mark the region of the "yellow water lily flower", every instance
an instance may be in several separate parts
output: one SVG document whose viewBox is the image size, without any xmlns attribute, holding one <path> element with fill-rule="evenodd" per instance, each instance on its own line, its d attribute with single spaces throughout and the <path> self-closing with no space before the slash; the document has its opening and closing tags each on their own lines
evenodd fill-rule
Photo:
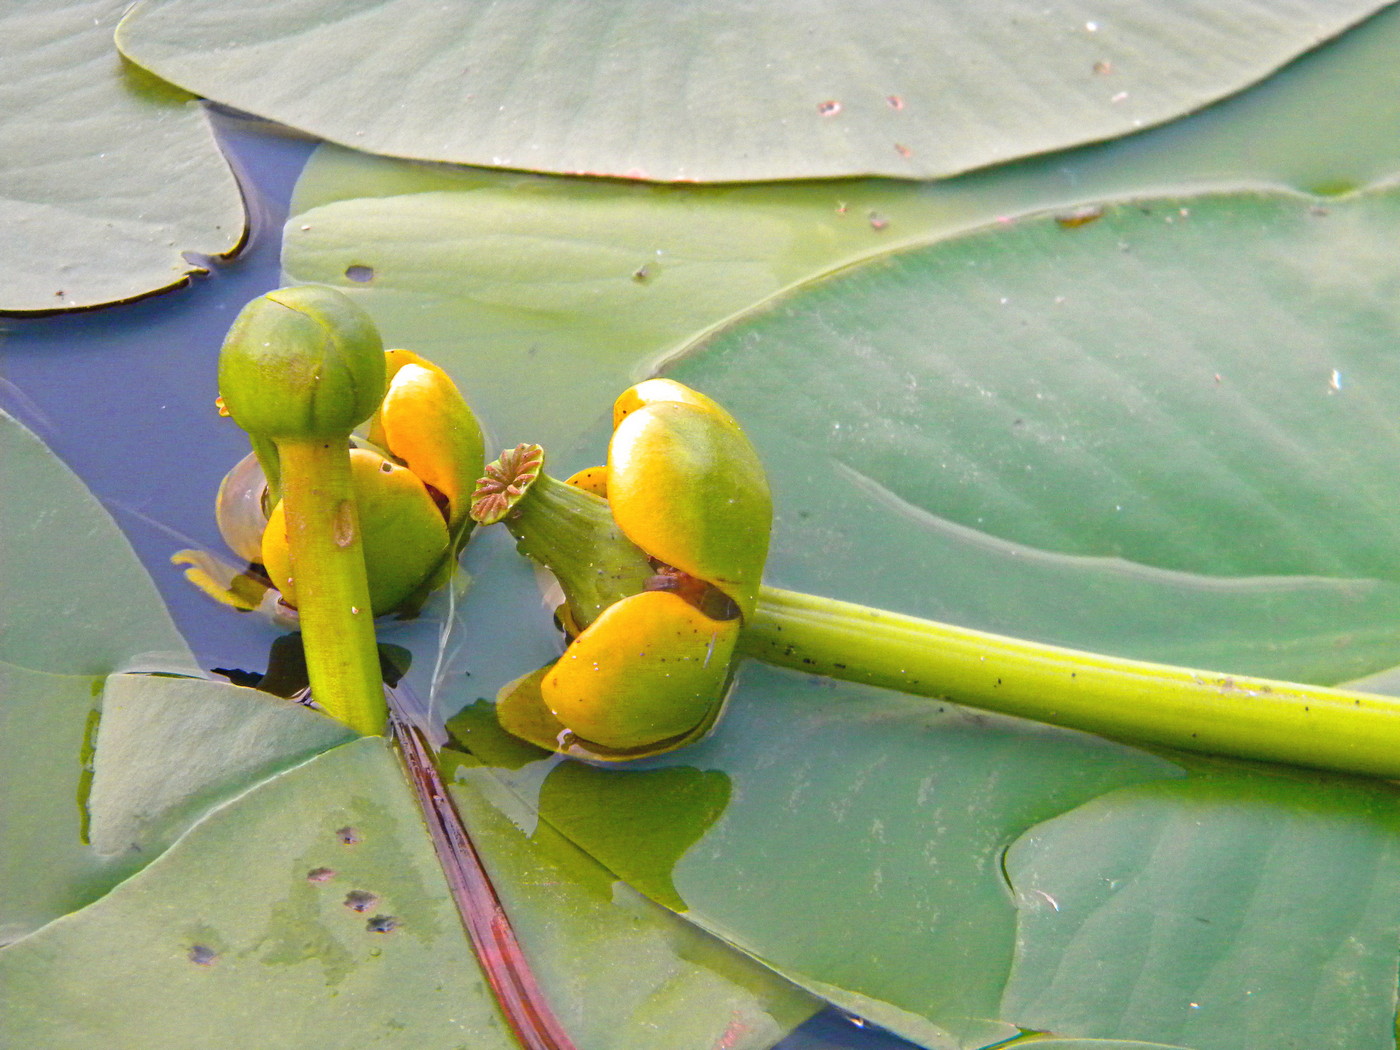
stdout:
<svg viewBox="0 0 1400 1050">
<path fill-rule="evenodd" d="M 384 353 L 387 380 L 383 399 L 369 422 L 367 439 L 351 450 L 351 483 L 357 506 L 373 614 L 413 615 L 431 590 L 445 582 L 474 524 L 468 513 L 471 494 L 484 462 L 482 431 L 450 375 L 412 351 L 394 348 Z M 248 457 L 231 471 L 220 490 L 217 513 L 223 538 L 238 555 L 264 568 L 267 579 L 286 605 L 296 608 L 297 594 L 282 503 L 265 469 L 266 450 Z M 220 572 L 215 561 L 200 552 L 182 551 L 174 559 L 191 567 L 185 573 L 195 584 L 225 603 L 244 609 L 258 607 L 261 597 L 248 575 Z"/>
<path fill-rule="evenodd" d="M 764 472 L 753 447 L 730 415 L 704 395 L 671 380 L 649 380 L 626 391 L 617 401 L 607 463 L 560 483 L 542 472 L 543 453 L 538 446 L 518 446 L 490 465 L 478 486 L 472 512 L 481 523 L 504 521 L 525 553 L 553 570 L 567 595 L 560 617 L 572 641 L 558 662 L 507 687 L 497 709 L 503 727 L 537 744 L 595 759 L 622 760 L 663 752 L 696 741 L 709 732 L 723 709 L 740 629 L 756 605 L 771 524 L 771 500 Z"/>
</svg>

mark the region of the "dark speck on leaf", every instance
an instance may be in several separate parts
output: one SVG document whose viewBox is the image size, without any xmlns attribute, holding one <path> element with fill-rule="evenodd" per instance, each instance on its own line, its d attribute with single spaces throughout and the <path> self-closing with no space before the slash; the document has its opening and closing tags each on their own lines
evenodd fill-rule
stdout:
<svg viewBox="0 0 1400 1050">
<path fill-rule="evenodd" d="M 388 933 L 394 931 L 402 924 L 395 916 L 377 915 L 367 920 L 366 926 L 367 932 L 378 933 Z"/>
<path fill-rule="evenodd" d="M 841 110 L 841 102 L 834 100 L 827 100 L 818 104 L 817 109 L 819 115 L 826 117 L 837 115 Z"/>
<path fill-rule="evenodd" d="M 336 874 L 335 870 L 327 867 L 318 867 L 307 872 L 306 878 L 308 882 L 320 883 L 328 881 L 333 878 Z"/>
<path fill-rule="evenodd" d="M 371 892 L 362 890 L 353 890 L 346 894 L 344 901 L 345 906 L 356 912 L 365 912 L 378 904 L 380 900 L 379 896 Z"/>
<path fill-rule="evenodd" d="M 359 843 L 361 839 L 360 835 L 357 829 L 351 826 L 347 826 L 337 829 L 335 834 L 339 842 L 346 845 L 351 845 Z"/>
<path fill-rule="evenodd" d="M 367 283 L 373 280 L 375 276 L 375 272 L 372 266 L 360 264 L 352 264 L 345 269 L 345 277 L 352 282 L 361 283 Z"/>
<path fill-rule="evenodd" d="M 890 108 L 898 111 L 904 109 L 904 102 L 901 96 L 897 95 L 890 95 L 886 97 L 886 103 Z"/>
<path fill-rule="evenodd" d="M 218 954 L 212 949 L 203 945 L 193 945 L 188 950 L 187 957 L 192 963 L 202 966 L 211 966 L 218 958 Z"/>
</svg>

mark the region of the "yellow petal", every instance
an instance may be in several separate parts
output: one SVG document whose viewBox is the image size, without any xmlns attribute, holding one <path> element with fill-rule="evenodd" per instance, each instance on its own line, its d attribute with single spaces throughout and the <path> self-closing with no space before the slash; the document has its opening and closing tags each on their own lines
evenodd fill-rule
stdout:
<svg viewBox="0 0 1400 1050">
<path fill-rule="evenodd" d="M 450 541 L 447 526 L 433 500 L 415 473 L 365 449 L 354 449 L 350 451 L 353 486 L 359 515 L 373 614 L 377 616 L 395 610 L 419 588 L 442 564 Z M 283 504 L 279 501 L 270 514 L 261 547 L 263 565 L 289 605 L 296 606 L 296 589 L 290 561 Z"/>
<path fill-rule="evenodd" d="M 608 468 L 604 466 L 596 466 L 582 469 L 566 479 L 566 483 L 603 498 L 607 499 L 608 475 Z"/>
<path fill-rule="evenodd" d="M 607 608 L 573 643 L 543 679 L 540 691 L 545 704 L 561 724 L 588 743 L 619 751 L 672 746 L 691 741 L 709 729 L 722 708 L 739 628 L 738 620 L 714 621 L 672 593 L 654 590 L 627 597 Z"/>
<path fill-rule="evenodd" d="M 752 615 L 766 557 L 771 523 L 771 499 L 763 467 L 745 435 L 726 415 L 692 402 L 658 401 L 631 410 L 616 428 L 609 449 L 609 499 L 616 522 L 625 535 L 650 556 L 715 585 L 737 603 L 745 617 Z"/>
<path fill-rule="evenodd" d="M 484 466 L 484 443 L 479 424 L 451 378 L 440 368 L 408 350 L 390 350 L 384 355 L 390 376 L 385 397 L 371 424 L 369 439 L 396 457 L 449 501 L 449 523 L 454 529 L 467 518 L 471 495 Z"/>
</svg>

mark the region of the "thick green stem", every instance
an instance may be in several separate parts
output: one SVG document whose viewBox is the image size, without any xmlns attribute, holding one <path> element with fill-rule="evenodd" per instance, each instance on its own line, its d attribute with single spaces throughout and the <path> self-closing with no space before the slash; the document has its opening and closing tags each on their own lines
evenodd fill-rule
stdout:
<svg viewBox="0 0 1400 1050">
<path fill-rule="evenodd" d="M 577 628 L 587 627 L 606 608 L 623 597 L 640 592 L 654 572 L 645 554 L 623 535 L 613 519 L 608 503 L 602 499 L 541 472 L 503 523 L 517 539 L 519 552 L 549 569 L 560 581 Z"/>
<path fill-rule="evenodd" d="M 828 599 L 764 587 L 756 613 L 741 635 L 739 651 L 767 662 L 835 678 L 866 683 L 1096 733 L 1123 741 L 1393 778 L 1400 777 L 1400 698 L 1146 663 L 1027 642 Z"/>
<path fill-rule="evenodd" d="M 312 695 L 325 712 L 366 736 L 383 734 L 387 716 L 357 512 L 351 486 L 350 462 L 346 440 L 330 438 L 282 438 L 277 443 L 281 467 L 289 553 Z"/>
</svg>

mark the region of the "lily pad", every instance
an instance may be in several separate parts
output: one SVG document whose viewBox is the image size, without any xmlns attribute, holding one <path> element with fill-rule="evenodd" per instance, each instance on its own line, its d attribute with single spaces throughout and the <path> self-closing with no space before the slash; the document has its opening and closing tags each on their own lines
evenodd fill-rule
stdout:
<svg viewBox="0 0 1400 1050">
<path fill-rule="evenodd" d="M 57 1047 L 99 1042 L 154 1047 L 259 1045 L 361 1047 L 388 1039 L 421 1047 L 511 1048 L 511 1039 L 469 952 L 439 868 L 398 769 L 382 740 L 375 737 L 344 746 L 275 779 L 218 812 L 156 861 L 95 904 L 52 923 L 0 954 L 7 1036 L 23 1045 Z M 373 895 L 372 907 L 361 912 L 345 902 L 354 891 Z"/>
<path fill-rule="evenodd" d="M 1167 1039 L 1201 1050 L 1233 1050 L 1249 1044 L 1388 1050 L 1393 1046 L 1400 925 L 1400 842 L 1395 789 L 1389 785 L 1268 773 L 1208 772 L 1184 781 L 1161 782 L 1116 791 L 1027 832 L 1007 853 L 1006 868 L 1020 911 L 1017 960 L 1003 1002 L 1003 1015 L 1027 1028 L 1086 1035 Z"/>
<path fill-rule="evenodd" d="M 407 1043 L 419 1047 L 515 1047 L 472 955 L 396 760 L 381 739 L 353 741 L 276 777 L 210 815 L 150 866 L 89 907 L 62 918 L 0 954 L 0 980 L 9 1036 L 32 1046 L 74 1046 L 95 1040 L 160 1048 L 264 1045 L 354 1047 Z M 562 840 L 528 840 L 466 781 L 453 789 L 503 887 L 547 994 L 554 996 L 582 1047 L 689 1049 L 728 1035 L 732 1046 L 763 1050 L 815 1008 L 811 999 L 648 902 L 613 886 L 610 876 Z M 597 967 L 607 955 L 627 960 L 629 966 Z"/>
<path fill-rule="evenodd" d="M 551 826 L 699 925 L 819 995 L 930 1047 L 981 1046 L 1016 1034 L 996 1013 L 1013 954 L 1015 915 L 999 866 L 1003 849 L 1029 827 L 1115 787 L 1180 775 L 1169 762 L 1095 738 L 906 697 L 749 666 L 744 669 L 720 731 L 710 740 L 673 755 L 638 764 L 637 772 L 583 771 L 552 756 L 529 767 L 490 769 L 545 826 Z M 479 718 L 469 720 L 475 745 L 492 754 Z M 685 795 L 658 799 L 659 784 L 686 785 Z"/>
<path fill-rule="evenodd" d="M 7 234 L 0 260 L 0 312 L 45 312 L 127 300 L 185 283 L 204 267 L 185 258 L 185 252 L 224 256 L 236 250 L 243 236 L 244 216 L 238 187 L 218 148 L 201 106 L 193 97 L 123 62 L 113 46 L 113 31 L 126 6 L 123 0 L 18 0 L 0 13 L 0 61 L 6 70 L 0 116 L 0 221 Z"/>
<path fill-rule="evenodd" d="M 773 1044 L 820 1006 L 820 1002 L 742 954 L 648 900 L 549 825 L 535 820 L 490 772 L 470 756 L 448 750 L 439 761 L 456 776 L 451 791 L 466 824 L 484 852 L 505 907 L 563 1023 L 579 1046 L 671 1050 L 718 1046 L 759 1050 Z"/>
<path fill-rule="evenodd" d="M 0 764 L 0 796 L 4 805 L 0 828 L 0 882 L 6 889 L 0 904 L 0 944 L 6 943 L 96 898 L 119 878 L 84 842 L 86 819 L 84 798 L 92 771 L 86 761 L 102 680 L 97 676 L 57 676 L 0 663 L 0 740 L 4 745 L 4 759 Z"/>
<path fill-rule="evenodd" d="M 1055 5 L 889 0 L 854 7 L 834 0 L 768 7 L 729 0 L 699 8 L 618 1 L 586 5 L 393 2 L 349 4 L 309 0 L 265 10 L 222 9 L 185 0 L 145 0 L 122 22 L 117 41 L 127 57 L 191 91 L 352 147 L 389 155 L 520 169 L 676 181 L 735 181 L 873 174 L 925 179 L 1120 135 L 1181 116 L 1235 92 L 1385 6 L 1372 0 L 1291 0 L 1286 4 L 1239 4 L 1226 11 L 1206 0 L 1163 5 L 1140 0 Z"/>
<path fill-rule="evenodd" d="M 773 478 L 778 519 L 769 579 L 787 586 L 1088 649 L 1329 684 L 1400 663 L 1400 580 L 1392 554 L 1400 537 L 1391 509 L 1400 498 L 1393 466 L 1400 454 L 1392 408 L 1400 388 L 1393 341 L 1400 324 L 1400 271 L 1392 247 L 1400 231 L 1400 193 L 1389 189 L 1328 203 L 1287 195 L 1238 194 L 1114 206 L 1084 224 L 1046 215 L 900 254 L 806 287 L 694 346 L 665 371 L 723 402 L 746 425 Z"/>
<path fill-rule="evenodd" d="M 118 527 L 81 481 L 30 432 L 10 416 L 0 411 L 0 534 L 4 539 L 4 557 L 0 562 L 0 660 L 35 670 L 59 674 L 106 675 L 140 657 L 193 667 L 193 660 L 150 579 Z"/>
<path fill-rule="evenodd" d="M 354 732 L 310 708 L 253 690 L 211 681 L 140 675 L 117 675 L 106 680 L 94 759 L 94 774 L 88 803 L 91 845 L 100 854 L 114 856 L 133 853 L 153 858 L 198 817 L 222 801 L 286 768 L 354 738 Z"/>
<path fill-rule="evenodd" d="M 315 151 L 298 185 L 284 241 L 286 279 L 327 283 L 349 293 L 371 312 L 390 343 L 417 349 L 450 370 L 500 444 L 532 439 L 546 445 L 556 465 L 585 466 L 602 456 L 602 441 L 576 458 L 571 444 L 591 425 L 606 433 L 608 404 L 656 358 L 797 283 L 903 246 L 948 238 L 1033 210 L 1088 218 L 1103 200 L 1193 188 L 1290 187 L 1306 190 L 1361 185 L 1400 172 L 1400 138 L 1384 131 L 1400 121 L 1400 9 L 1394 7 L 1249 91 L 1186 120 L 1129 138 L 928 185 L 869 180 L 759 186 L 661 187 L 410 164 L 327 146 Z M 520 397 L 520 381 L 528 375 L 532 396 Z"/>
<path fill-rule="evenodd" d="M 91 750 L 103 677 L 135 661 L 190 666 L 193 661 L 150 580 L 114 522 L 80 482 L 30 431 L 0 412 L 0 530 L 4 551 L 0 564 L 0 670 L 0 768 L 5 771 L 0 839 L 5 891 L 0 903 L 0 941 L 10 940 L 97 897 L 133 868 L 133 861 L 106 862 L 87 846 L 86 797 L 91 778 Z"/>
</svg>

